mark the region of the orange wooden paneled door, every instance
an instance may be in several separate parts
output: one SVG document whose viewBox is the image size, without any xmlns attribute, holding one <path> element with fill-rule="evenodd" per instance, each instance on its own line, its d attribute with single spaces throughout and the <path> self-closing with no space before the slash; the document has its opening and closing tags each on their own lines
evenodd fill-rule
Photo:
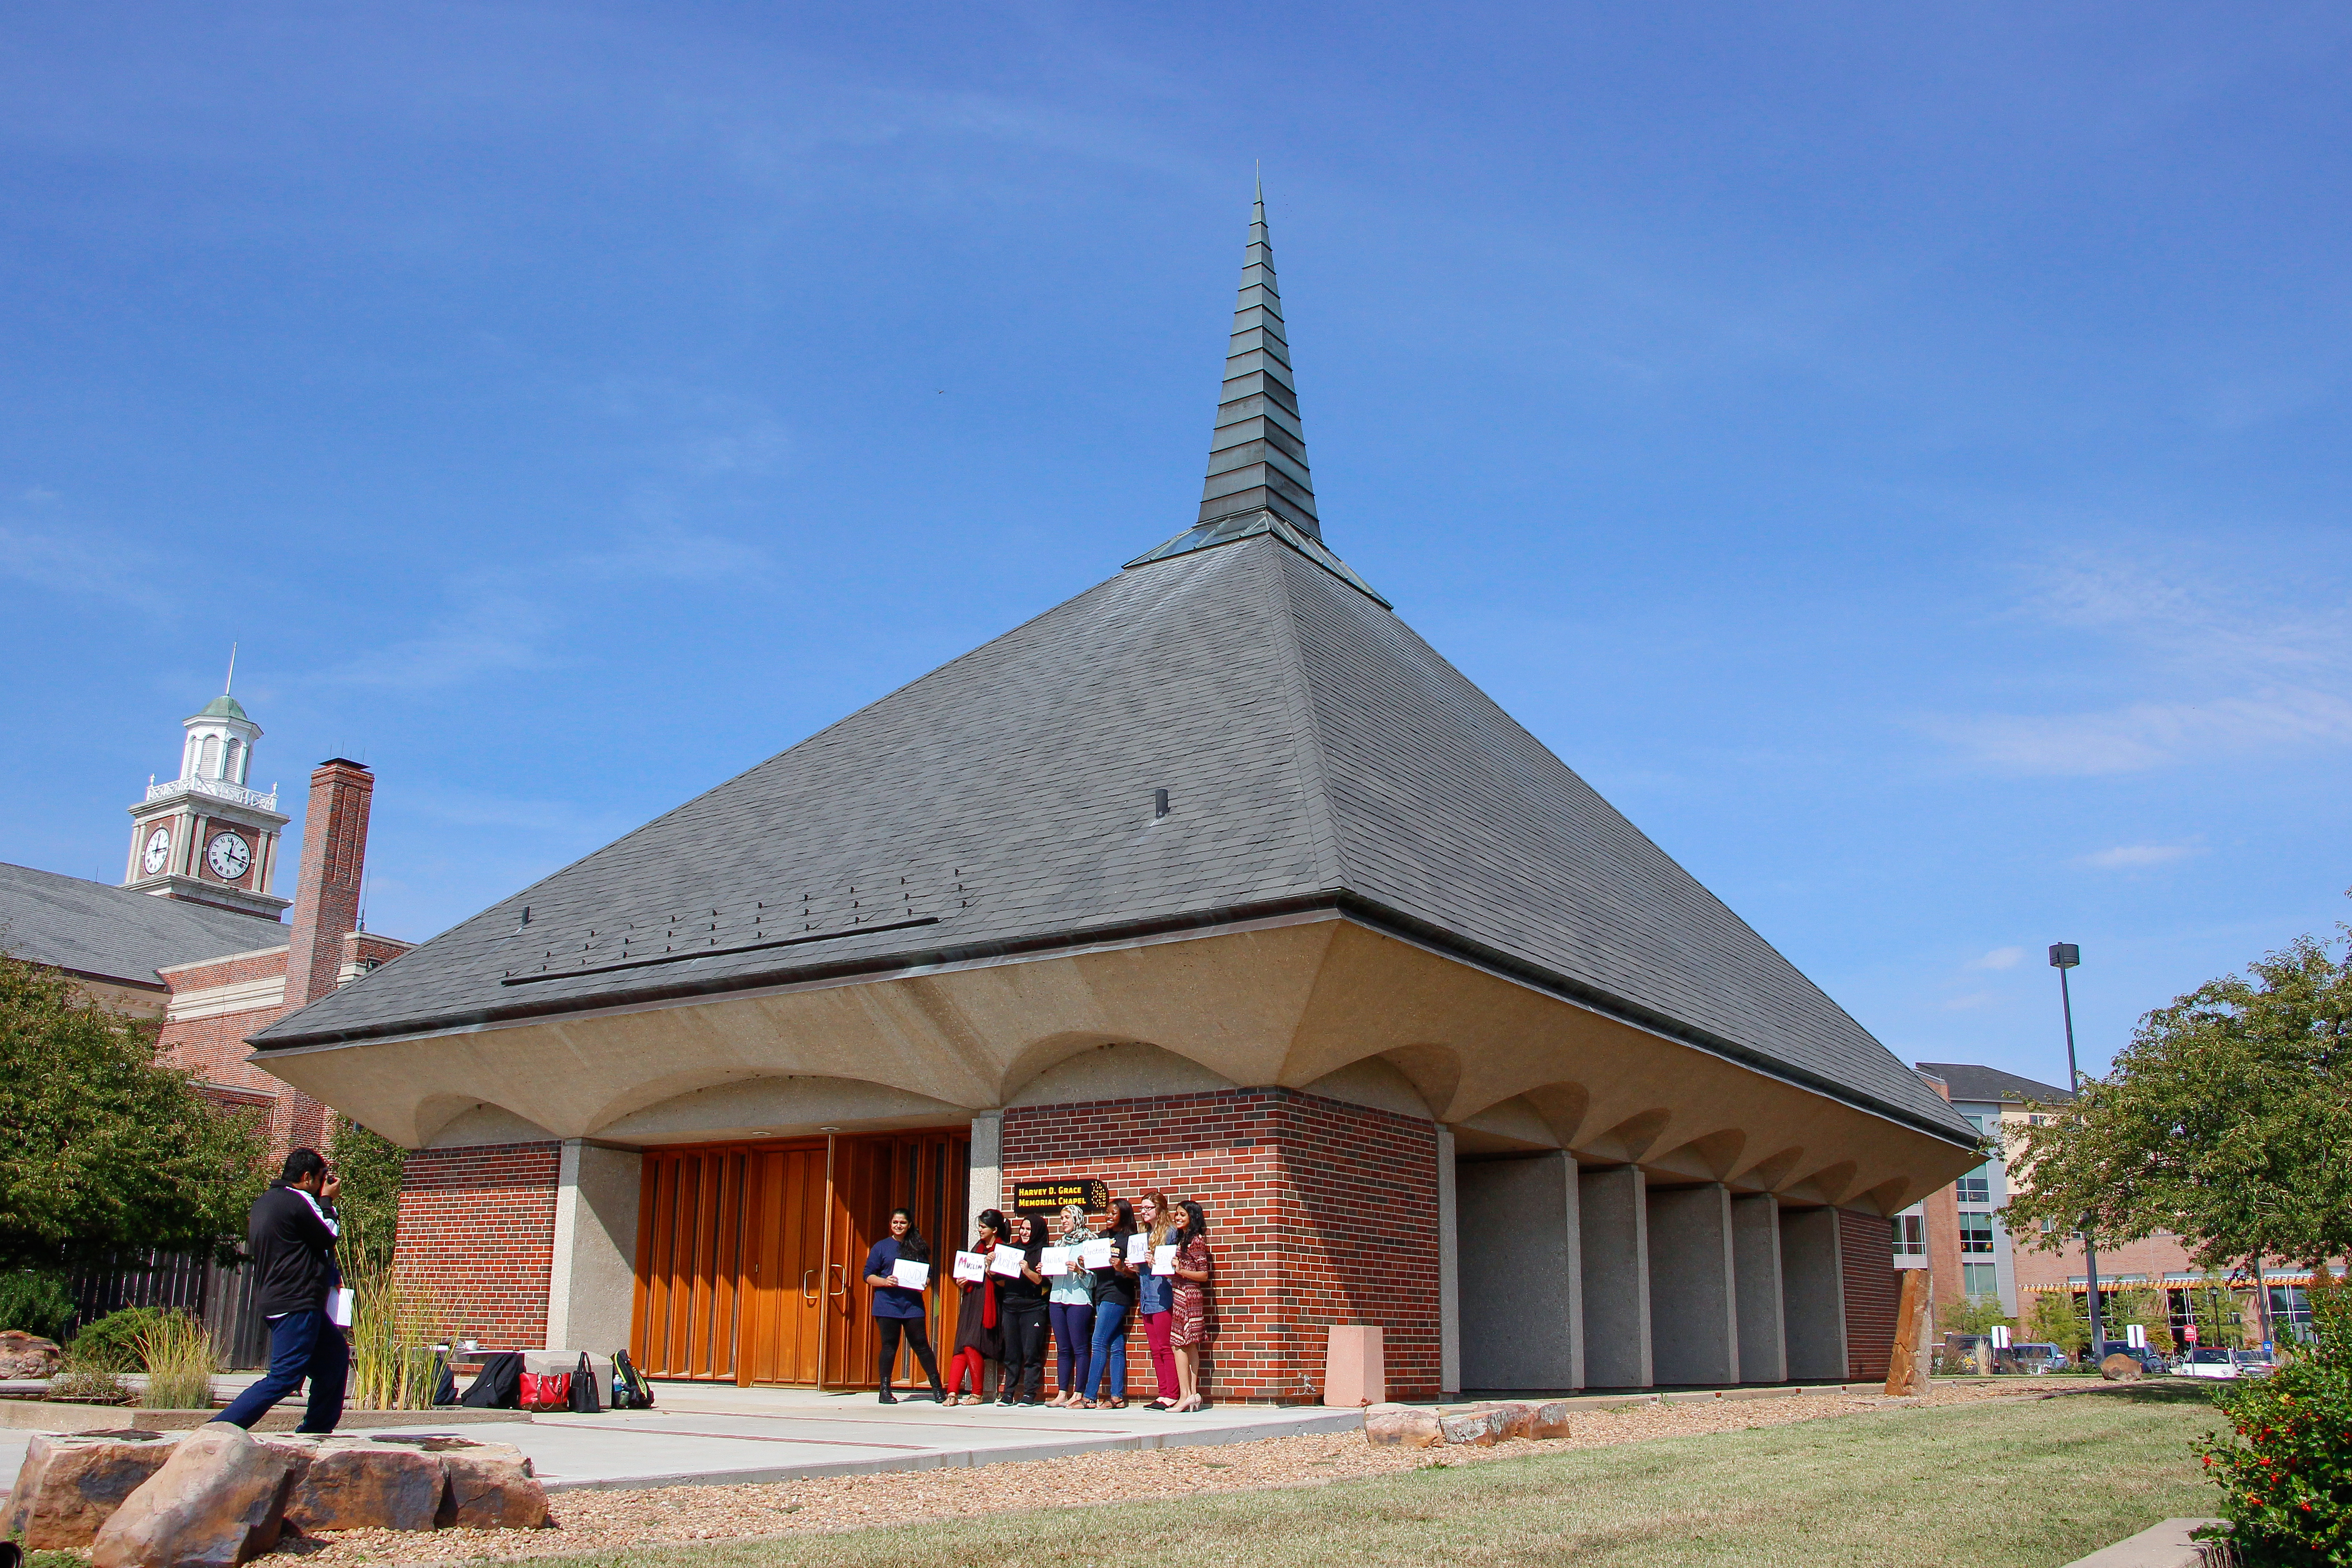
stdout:
<svg viewBox="0 0 2352 1568">
<path fill-rule="evenodd" d="M 817 1140 L 649 1150 L 645 1152 L 632 1351 L 648 1375 L 834 1387 L 872 1387 L 877 1381 L 877 1341 L 862 1268 L 868 1247 L 887 1232 L 889 1210 L 902 1205 L 915 1210 L 917 1228 L 931 1242 L 938 1277 L 962 1239 L 969 1162 L 969 1133 L 961 1128 Z M 957 1293 L 950 1283 L 930 1292 L 929 1327 L 936 1347 L 952 1343 Z M 920 1375 L 908 1357 L 899 1375 Z"/>
</svg>

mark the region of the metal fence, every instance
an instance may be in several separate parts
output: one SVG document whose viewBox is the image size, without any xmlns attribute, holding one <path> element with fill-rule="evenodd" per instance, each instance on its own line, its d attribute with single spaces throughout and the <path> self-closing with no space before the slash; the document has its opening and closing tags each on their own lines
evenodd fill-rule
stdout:
<svg viewBox="0 0 2352 1568">
<path fill-rule="evenodd" d="M 185 1310 L 205 1322 L 230 1370 L 261 1367 L 268 1360 L 268 1324 L 253 1310 L 257 1279 L 249 1264 L 225 1268 L 206 1257 L 149 1249 L 121 1251 L 87 1262 L 72 1271 L 71 1285 L 78 1310 L 77 1328 L 126 1307 L 155 1307 Z"/>
</svg>

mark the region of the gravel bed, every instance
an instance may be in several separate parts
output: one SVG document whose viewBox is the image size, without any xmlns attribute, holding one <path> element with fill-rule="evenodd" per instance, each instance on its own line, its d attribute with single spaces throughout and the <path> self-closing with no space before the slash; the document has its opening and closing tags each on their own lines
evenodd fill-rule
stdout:
<svg viewBox="0 0 2352 1568">
<path fill-rule="evenodd" d="M 1777 1426 L 1894 1407 L 1940 1406 L 2046 1395 L 1985 1385 L 1944 1385 L 1918 1400 L 1853 1394 L 1641 1405 L 1577 1413 L 1568 1438 L 1419 1449 L 1372 1447 L 1358 1433 L 1285 1436 L 1238 1444 L 1097 1453 L 1055 1459 L 751 1485 L 558 1492 L 550 1498 L 555 1528 L 532 1531 L 444 1531 L 425 1534 L 360 1530 L 289 1542 L 272 1557 L 300 1554 L 307 1568 L 504 1560 L 851 1529 L 1062 1505 L 1080 1497 L 1176 1495 L 1316 1485 L 1437 1465 L 1465 1465 L 1641 1440 Z"/>
</svg>

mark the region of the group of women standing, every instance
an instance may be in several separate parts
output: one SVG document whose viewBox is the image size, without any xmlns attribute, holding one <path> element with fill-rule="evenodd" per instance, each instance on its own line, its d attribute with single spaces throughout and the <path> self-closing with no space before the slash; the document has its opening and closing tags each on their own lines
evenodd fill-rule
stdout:
<svg viewBox="0 0 2352 1568">
<path fill-rule="evenodd" d="M 929 1263 L 930 1254 L 905 1208 L 892 1211 L 889 1235 L 871 1248 L 865 1269 L 879 1333 L 880 1402 L 893 1404 L 892 1376 L 903 1334 L 941 1404 L 984 1403 L 988 1363 L 1002 1363 L 997 1404 L 1113 1409 L 1127 1406 L 1127 1335 L 1139 1318 L 1160 1393 L 1146 1407 L 1157 1411 L 1195 1411 L 1205 1405 L 1199 1387 L 1200 1353 L 1211 1335 L 1209 1292 L 1214 1270 L 1204 1212 L 1197 1201 L 1173 1205 L 1153 1191 L 1135 1201 L 1115 1200 L 1108 1226 L 1097 1232 L 1077 1205 L 1063 1209 L 1056 1227 L 1032 1216 L 984 1210 L 969 1250 L 988 1258 L 1005 1247 L 1021 1254 L 1018 1274 L 987 1273 L 981 1281 L 956 1281 L 962 1294 L 953 1355 L 943 1384 L 924 1330 L 924 1291 L 898 1285 L 892 1267 L 900 1259 Z M 1089 1239 L 1111 1242 L 1108 1267 L 1083 1268 L 1077 1251 Z M 1066 1249 L 1070 1263 L 1065 1272 L 1045 1275 L 1043 1253 L 1049 1245 Z M 1043 1398 L 1047 1342 L 1056 1354 L 1055 1394 Z M 1129 1262 L 1129 1237 L 1146 1236 L 1149 1250 L 1140 1263 Z M 1151 1261 L 1172 1245 L 1174 1261 L 1163 1272 Z"/>
</svg>

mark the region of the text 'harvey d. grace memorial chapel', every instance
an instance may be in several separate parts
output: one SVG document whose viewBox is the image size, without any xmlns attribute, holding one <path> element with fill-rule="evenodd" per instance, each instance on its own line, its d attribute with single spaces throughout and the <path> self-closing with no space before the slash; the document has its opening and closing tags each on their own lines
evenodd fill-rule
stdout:
<svg viewBox="0 0 2352 1568">
<path fill-rule="evenodd" d="M 1887 1216 L 1975 1164 L 1974 1131 L 1871 1036 L 1428 646 L 1325 542 L 1315 510 L 1261 201 L 1252 226 L 1200 520 L 1088 590 L 874 703 L 254 1037 L 260 1066 L 411 1149 L 399 1259 L 485 1345 L 631 1352 L 655 1375 L 857 1388 L 876 1375 L 859 1262 L 898 1203 L 938 1244 L 961 1245 L 979 1207 L 1012 1208 L 1015 1184 L 1098 1178 L 1119 1196 L 1154 1186 L 1207 1205 L 1219 1264 L 1207 1391 L 1228 1401 L 1318 1399 L 1330 1325 L 1381 1325 L 1391 1395 L 1884 1376 L 1895 1314 Z M 953 1343 L 951 1290 L 934 1293 L 934 1342 Z"/>
</svg>

